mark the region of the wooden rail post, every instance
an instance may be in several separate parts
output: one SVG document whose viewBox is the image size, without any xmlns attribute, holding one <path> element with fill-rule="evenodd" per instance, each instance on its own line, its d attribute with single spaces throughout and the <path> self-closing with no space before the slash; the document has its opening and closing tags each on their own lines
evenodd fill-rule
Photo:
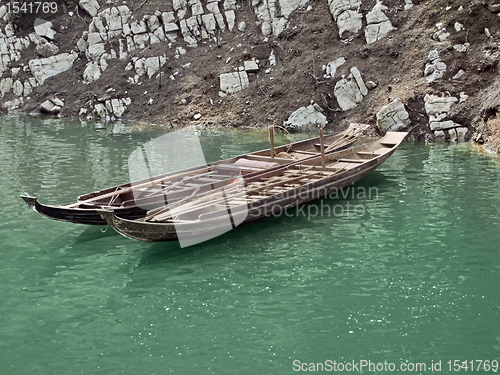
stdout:
<svg viewBox="0 0 500 375">
<path fill-rule="evenodd" d="M 325 166 L 325 153 L 324 144 L 323 133 L 323 129 L 321 125 L 318 126 L 320 142 L 321 160 L 321 165 L 323 169 Z"/>
<path fill-rule="evenodd" d="M 270 148 L 270 154 L 271 158 L 274 158 L 274 153 L 275 155 L 274 148 L 274 127 L 272 124 L 270 127 L 269 125 L 269 130 Z"/>
</svg>

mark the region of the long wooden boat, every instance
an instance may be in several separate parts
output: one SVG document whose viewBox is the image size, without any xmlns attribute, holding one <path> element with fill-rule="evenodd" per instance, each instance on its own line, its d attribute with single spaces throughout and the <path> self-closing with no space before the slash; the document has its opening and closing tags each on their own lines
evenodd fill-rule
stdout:
<svg viewBox="0 0 500 375">
<path fill-rule="evenodd" d="M 182 240 L 187 245 L 200 242 L 221 234 L 239 224 L 245 224 L 311 201 L 326 196 L 334 190 L 348 186 L 361 179 L 374 170 L 392 155 L 408 133 L 404 132 L 388 132 L 384 137 L 376 141 L 326 155 L 323 159 L 318 156 L 290 165 L 268 171 L 258 176 L 245 178 L 244 189 L 239 186 L 228 186 L 208 195 L 193 197 L 180 203 L 164 206 L 150 211 L 140 219 L 132 220 L 121 217 L 116 211 L 106 210 L 99 211 L 104 220 L 117 232 L 128 238 L 145 241 L 157 241 Z M 228 215 L 231 220 L 228 228 Z"/>
<path fill-rule="evenodd" d="M 198 193 L 230 184 L 236 171 L 247 177 L 254 177 L 267 170 L 278 169 L 282 166 L 289 165 L 319 156 L 321 146 L 319 136 L 310 139 L 278 147 L 245 154 L 206 165 L 202 165 L 175 172 L 157 176 L 149 179 L 131 182 L 79 196 L 75 202 L 57 205 L 49 205 L 40 203 L 37 198 L 26 193 L 21 197 L 33 210 L 50 219 L 67 222 L 90 225 L 107 225 L 98 212 L 99 209 L 113 210 L 122 218 L 134 219 L 142 217 L 149 210 L 166 204 L 165 198 L 168 190 L 169 203 L 177 199 L 181 199 L 194 192 Z M 344 131 L 337 134 L 328 135 L 324 137 L 324 153 L 328 154 L 350 146 L 370 126 L 362 124 L 352 124 Z"/>
</svg>

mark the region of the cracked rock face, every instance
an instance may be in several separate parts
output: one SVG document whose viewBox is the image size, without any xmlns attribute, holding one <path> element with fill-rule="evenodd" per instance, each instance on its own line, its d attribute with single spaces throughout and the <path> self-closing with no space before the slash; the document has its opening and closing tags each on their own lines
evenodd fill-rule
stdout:
<svg viewBox="0 0 500 375">
<path fill-rule="evenodd" d="M 223 74 L 220 75 L 220 90 L 228 94 L 232 94 L 242 90 L 249 86 L 249 81 L 248 76 L 246 71 L 238 71 L 240 72 L 235 72 Z"/>
<path fill-rule="evenodd" d="M 329 5 L 330 11 L 337 23 L 340 38 L 352 37 L 358 34 L 362 27 L 362 15 L 359 11 L 361 4 L 361 0 L 329 0 Z"/>
<path fill-rule="evenodd" d="M 350 78 L 348 79 L 342 79 L 337 82 L 334 89 L 334 94 L 341 109 L 345 111 L 355 108 L 359 105 L 363 99 L 363 96 L 355 80 Z"/>
<path fill-rule="evenodd" d="M 452 105 L 460 100 L 455 97 L 442 97 L 435 95 L 430 95 L 428 94 L 424 96 L 425 110 L 429 117 L 429 126 L 438 141 L 445 141 L 447 135 L 449 136 L 448 140 L 451 142 L 464 142 L 468 129 L 450 119 L 447 118 Z"/>
<path fill-rule="evenodd" d="M 400 99 L 398 98 L 389 104 L 383 107 L 376 115 L 378 128 L 383 132 L 392 131 L 398 131 L 410 125 L 411 123 L 409 115 Z"/>
<path fill-rule="evenodd" d="M 373 8 L 371 12 L 366 15 L 367 25 L 365 29 L 365 38 L 367 44 L 371 44 L 385 37 L 389 33 L 395 29 L 387 16 L 384 11 L 388 10 L 388 7 L 384 5 L 379 1 Z"/>
<path fill-rule="evenodd" d="M 256 16 L 262 24 L 261 29 L 264 36 L 273 35 L 278 36 L 285 30 L 290 16 L 296 9 L 304 7 L 307 4 L 308 0 L 253 0 L 252 3 Z"/>
</svg>

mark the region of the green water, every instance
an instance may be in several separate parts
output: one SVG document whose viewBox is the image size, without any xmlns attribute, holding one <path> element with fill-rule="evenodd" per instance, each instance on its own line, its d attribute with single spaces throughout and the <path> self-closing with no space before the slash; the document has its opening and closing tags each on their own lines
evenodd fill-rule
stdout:
<svg viewBox="0 0 500 375">
<path fill-rule="evenodd" d="M 120 124 L 97 124 L 24 117 L 1 117 L 0 122 L 0 188 L 3 193 L 0 224 L 0 374 L 294 374 L 294 363 L 369 361 L 395 363 L 412 362 L 427 363 L 429 373 L 431 364 L 442 360 L 442 373 L 449 373 L 447 360 L 500 360 L 500 160 L 477 153 L 465 145 L 439 145 L 405 144 L 381 167 L 355 186 L 355 197 L 323 200 L 323 205 L 335 208 L 357 207 L 356 214 L 308 216 L 320 202 L 291 217 L 274 217 L 238 228 L 211 241 L 183 249 L 176 243 L 145 243 L 129 240 L 101 227 L 87 227 L 47 220 L 29 209 L 19 197 L 24 191 L 37 196 L 45 203 L 64 203 L 80 194 L 127 181 L 127 157 L 139 145 L 164 133 L 164 129 Z M 200 131 L 200 136 L 209 161 L 266 147 L 265 131 Z M 371 197 L 358 193 L 371 187 Z"/>
</svg>

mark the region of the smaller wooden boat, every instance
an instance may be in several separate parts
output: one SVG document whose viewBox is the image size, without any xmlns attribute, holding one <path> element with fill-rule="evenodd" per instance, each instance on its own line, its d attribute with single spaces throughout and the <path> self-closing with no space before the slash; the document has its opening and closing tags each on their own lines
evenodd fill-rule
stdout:
<svg viewBox="0 0 500 375">
<path fill-rule="evenodd" d="M 97 210 L 103 209 L 116 211 L 121 218 L 136 219 L 142 217 L 149 210 L 166 204 L 168 199 L 168 203 L 184 198 L 196 192 L 198 194 L 208 190 L 216 189 L 229 184 L 233 181 L 235 173 L 240 173 L 244 176 L 249 178 L 257 176 L 267 170 L 272 170 L 285 165 L 289 165 L 318 156 L 321 152 L 321 145 L 318 137 L 274 148 L 258 151 L 213 163 L 206 165 L 202 165 L 158 176 L 148 179 L 124 184 L 79 196 L 75 202 L 57 205 L 48 205 L 40 203 L 36 197 L 31 196 L 26 193 L 20 197 L 34 210 L 49 219 L 80 224 L 93 225 L 107 225 Z M 344 131 L 337 134 L 328 135 L 324 137 L 324 153 L 327 154 L 350 146 L 370 126 L 362 124 L 352 124 Z"/>
<path fill-rule="evenodd" d="M 145 241 L 166 241 L 179 239 L 183 247 L 217 236 L 237 226 L 272 215 L 325 196 L 333 191 L 353 184 L 374 170 L 392 155 L 408 133 L 404 132 L 388 132 L 383 138 L 363 145 L 321 156 L 311 158 L 270 170 L 253 177 L 245 177 L 243 183 L 236 181 L 213 192 L 193 196 L 178 202 L 151 210 L 140 219 L 132 220 L 121 217 L 115 210 L 99 210 L 103 219 L 117 232 L 128 238 Z"/>
</svg>

